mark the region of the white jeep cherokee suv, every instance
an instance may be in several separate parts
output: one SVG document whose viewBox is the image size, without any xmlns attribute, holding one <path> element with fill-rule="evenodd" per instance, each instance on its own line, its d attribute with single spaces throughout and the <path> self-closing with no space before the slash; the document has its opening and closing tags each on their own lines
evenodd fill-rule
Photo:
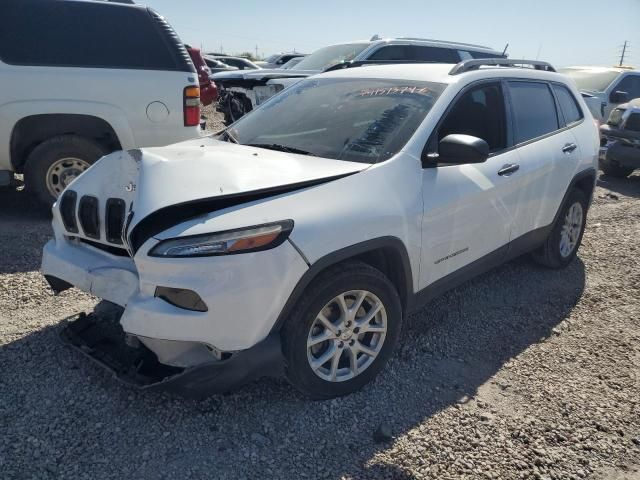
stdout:
<svg viewBox="0 0 640 480">
<path fill-rule="evenodd" d="M 67 185 L 101 156 L 116 150 L 165 145 L 198 137 L 200 120 L 199 91 L 195 69 L 185 48 L 169 24 L 156 12 L 143 6 L 97 1 L 57 0 L 1 0 L 0 8 L 0 185 L 10 184 L 15 173 L 24 173 L 25 187 L 49 207 Z"/>
<path fill-rule="evenodd" d="M 306 79 L 272 99 L 219 135 L 160 148 L 116 152 L 101 159 L 71 185 L 53 208 L 55 238 L 44 247 L 42 270 L 55 292 L 74 286 L 125 308 L 115 327 L 98 314 L 82 315 L 64 330 L 66 340 L 116 372 L 120 379 L 145 387 L 199 394 L 220 391 L 264 373 L 277 373 L 281 365 L 290 383 L 312 398 L 327 398 L 350 393 L 366 384 L 381 370 L 396 346 L 404 316 L 436 295 L 492 267 L 529 251 L 549 268 L 564 267 L 573 260 L 580 244 L 595 181 L 599 141 L 597 129 L 580 95 L 571 82 L 543 62 L 496 60 L 467 60 L 458 64 L 386 65 L 336 71 Z M 513 68 L 524 63 L 536 68 Z"/>
</svg>

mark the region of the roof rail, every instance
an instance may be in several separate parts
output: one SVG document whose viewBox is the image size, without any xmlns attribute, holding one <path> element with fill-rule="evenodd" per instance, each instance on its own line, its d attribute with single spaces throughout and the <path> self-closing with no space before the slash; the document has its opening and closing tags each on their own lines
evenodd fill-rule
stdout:
<svg viewBox="0 0 640 480">
<path fill-rule="evenodd" d="M 504 59 L 469 59 L 456 64 L 449 73 L 449 75 L 456 75 L 470 71 L 477 70 L 482 66 L 492 66 L 515 67 L 519 67 L 523 68 L 527 66 L 533 67 L 534 69 L 552 72 L 556 71 L 554 67 L 547 62 L 532 60 Z"/>
<path fill-rule="evenodd" d="M 435 43 L 448 44 L 458 46 L 471 47 L 478 48 L 486 50 L 496 51 L 490 47 L 477 44 L 459 42 L 455 41 L 432 39 L 416 37 L 396 37 L 389 40 L 407 40 L 431 42 Z"/>
</svg>

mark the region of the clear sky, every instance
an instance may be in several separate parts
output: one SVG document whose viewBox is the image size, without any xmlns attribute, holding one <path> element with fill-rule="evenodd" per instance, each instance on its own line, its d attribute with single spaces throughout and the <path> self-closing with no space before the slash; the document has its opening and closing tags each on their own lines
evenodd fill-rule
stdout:
<svg viewBox="0 0 640 480">
<path fill-rule="evenodd" d="M 222 49 L 228 53 L 257 50 L 261 55 L 294 50 L 309 53 L 325 45 L 368 38 L 377 33 L 384 37 L 407 36 L 438 39 L 482 44 L 500 50 L 509 42 L 509 57 L 546 60 L 557 66 L 576 65 L 612 65 L 616 62 L 624 40 L 631 42 L 630 55 L 625 63 L 640 67 L 640 0 L 539 0 L 535 1 L 505 0 L 447 0 L 438 2 L 427 0 L 322 0 L 318 1 L 264 0 L 207 1 L 203 0 L 136 0 L 153 7 L 168 19 L 184 41 L 209 51 Z"/>
</svg>

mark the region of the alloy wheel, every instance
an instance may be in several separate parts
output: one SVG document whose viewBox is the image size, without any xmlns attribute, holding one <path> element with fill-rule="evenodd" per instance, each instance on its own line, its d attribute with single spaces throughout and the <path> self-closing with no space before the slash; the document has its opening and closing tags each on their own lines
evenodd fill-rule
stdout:
<svg viewBox="0 0 640 480">
<path fill-rule="evenodd" d="M 564 221 L 560 234 L 560 242 L 559 246 L 561 256 L 565 258 L 569 256 L 575 249 L 578 243 L 582 229 L 583 215 L 583 210 L 582 205 L 578 202 L 574 202 L 566 213 Z"/>
<path fill-rule="evenodd" d="M 379 354 L 385 341 L 387 330 L 387 315 L 385 307 L 377 296 L 367 290 L 351 290 L 336 296 L 323 307 L 312 324 L 307 340 L 307 356 L 309 364 L 314 373 L 325 381 L 340 382 L 349 380 L 360 374 L 372 364 Z"/>
</svg>

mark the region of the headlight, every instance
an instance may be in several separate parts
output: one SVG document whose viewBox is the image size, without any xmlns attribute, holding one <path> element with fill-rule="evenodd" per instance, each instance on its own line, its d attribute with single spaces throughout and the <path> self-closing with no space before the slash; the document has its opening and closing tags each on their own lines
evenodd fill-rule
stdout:
<svg viewBox="0 0 640 480">
<path fill-rule="evenodd" d="M 259 251 L 277 247 L 287 239 L 293 227 L 292 219 L 278 222 L 228 231 L 183 237 L 162 241 L 149 252 L 149 256 L 170 258 L 195 257 L 226 255 Z"/>
</svg>

